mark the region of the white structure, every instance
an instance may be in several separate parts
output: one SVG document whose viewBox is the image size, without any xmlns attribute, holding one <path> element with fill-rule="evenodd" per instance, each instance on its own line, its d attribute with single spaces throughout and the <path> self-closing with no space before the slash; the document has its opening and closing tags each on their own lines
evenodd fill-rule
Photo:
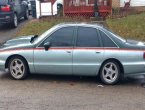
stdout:
<svg viewBox="0 0 145 110">
<path fill-rule="evenodd" d="M 139 6 L 145 6 L 145 0 L 131 0 L 130 4 L 131 2 L 130 6 L 131 4 L 131 7 L 139 7 L 137 6 L 141 7 Z M 123 7 L 124 6 L 124 2 L 128 2 L 130 0 L 120 0 L 120 6 Z"/>
<path fill-rule="evenodd" d="M 41 4 L 39 0 L 35 0 L 36 2 L 36 17 L 39 18 L 43 16 L 50 16 L 58 14 L 57 13 L 57 0 L 56 0 L 54 4 L 51 3 L 53 2 L 42 2 Z M 50 1 L 52 0 L 48 0 Z"/>
</svg>

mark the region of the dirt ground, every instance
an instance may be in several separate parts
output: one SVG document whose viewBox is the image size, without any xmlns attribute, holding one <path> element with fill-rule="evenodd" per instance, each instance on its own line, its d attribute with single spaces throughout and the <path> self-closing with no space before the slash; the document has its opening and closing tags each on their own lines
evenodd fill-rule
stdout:
<svg viewBox="0 0 145 110">
<path fill-rule="evenodd" d="M 145 88 L 141 87 L 141 82 L 143 82 L 143 79 L 126 79 L 122 81 L 117 85 L 113 86 L 101 85 L 98 80 L 97 82 L 95 77 L 89 77 L 67 76 L 62 76 L 40 75 L 31 75 L 25 80 L 20 81 L 14 80 L 10 78 L 8 73 L 2 72 L 0 74 L 0 110 L 55 110 L 145 110 Z"/>
</svg>

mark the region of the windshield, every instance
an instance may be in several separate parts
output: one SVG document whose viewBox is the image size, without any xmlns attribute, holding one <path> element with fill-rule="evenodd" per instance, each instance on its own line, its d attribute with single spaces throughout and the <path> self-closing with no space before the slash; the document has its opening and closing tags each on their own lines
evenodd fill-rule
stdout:
<svg viewBox="0 0 145 110">
<path fill-rule="evenodd" d="M 58 27 L 57 25 L 53 27 L 42 34 L 36 39 L 35 39 L 34 43 L 37 43 L 43 40 L 44 39 Z"/>
<path fill-rule="evenodd" d="M 0 5 L 4 5 L 7 4 L 8 0 L 0 0 Z"/>
</svg>

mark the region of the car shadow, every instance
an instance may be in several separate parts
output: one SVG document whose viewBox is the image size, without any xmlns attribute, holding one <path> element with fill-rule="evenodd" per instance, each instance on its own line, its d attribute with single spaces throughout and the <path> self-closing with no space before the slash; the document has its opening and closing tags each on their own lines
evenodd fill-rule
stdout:
<svg viewBox="0 0 145 110">
<path fill-rule="evenodd" d="M 43 82 L 50 82 L 65 83 L 71 83 L 69 84 L 77 83 L 82 84 L 86 83 L 91 84 L 103 85 L 98 77 L 82 76 L 66 75 L 54 75 L 38 74 L 30 74 L 27 79 L 23 80 L 26 81 L 31 81 L 36 82 L 34 81 L 38 82 L 36 81 Z M 141 85 L 145 83 L 145 79 L 141 78 L 137 79 L 139 78 L 134 78 L 128 77 L 130 78 L 125 78 L 118 83 L 117 85 L 120 86 L 128 86 Z M 0 75 L 0 80 L 13 80 L 8 73 L 9 72 L 4 73 L 6 72 L 1 72 Z"/>
</svg>

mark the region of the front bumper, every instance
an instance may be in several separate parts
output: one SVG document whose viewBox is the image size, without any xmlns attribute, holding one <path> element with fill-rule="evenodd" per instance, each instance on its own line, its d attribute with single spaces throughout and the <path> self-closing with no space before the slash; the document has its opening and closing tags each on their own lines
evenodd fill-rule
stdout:
<svg viewBox="0 0 145 110">
<path fill-rule="evenodd" d="M 14 18 L 14 13 L 12 12 L 0 12 L 0 24 L 9 23 L 13 22 Z"/>
<path fill-rule="evenodd" d="M 0 60 L 0 71 L 5 71 L 5 62 L 2 60 Z"/>
</svg>

